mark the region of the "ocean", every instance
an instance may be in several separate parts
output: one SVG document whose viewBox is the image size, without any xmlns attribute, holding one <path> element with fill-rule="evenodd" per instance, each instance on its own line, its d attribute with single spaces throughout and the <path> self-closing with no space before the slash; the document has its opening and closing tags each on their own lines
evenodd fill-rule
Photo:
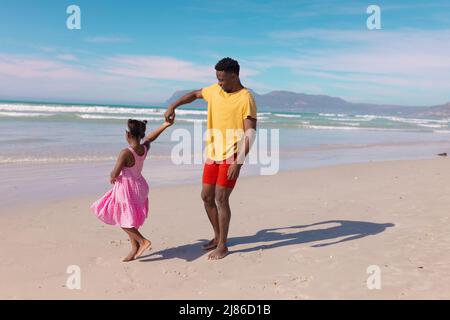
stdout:
<svg viewBox="0 0 450 320">
<path fill-rule="evenodd" d="M 39 164 L 114 161 L 118 153 L 125 145 L 124 133 L 127 119 L 131 118 L 149 121 L 147 133 L 163 121 L 164 108 L 150 107 L 39 103 L 4 102 L 0 102 L 0 165 L 9 164 Z M 322 158 L 314 158 L 315 164 L 332 164 L 334 158 L 336 163 L 347 162 L 404 158 L 425 156 L 440 150 L 450 137 L 450 119 L 428 119 L 406 118 L 395 116 L 379 116 L 367 114 L 287 113 L 261 110 L 258 114 L 258 129 L 279 130 L 279 143 L 280 157 L 295 163 L 292 157 L 302 164 L 307 158 L 319 153 L 327 154 Z M 176 124 L 165 133 L 155 143 L 158 147 L 159 154 L 151 154 L 154 159 L 170 159 L 171 150 L 177 142 L 171 139 L 171 133 L 178 128 L 184 128 L 193 134 L 195 126 L 206 127 L 206 110 L 193 109 L 185 106 L 177 110 Z M 342 157 L 351 153 L 354 158 Z"/>
<path fill-rule="evenodd" d="M 156 107 L 119 106 L 5 102 L 0 103 L 0 200 L 6 214 L 10 205 L 16 205 L 26 199 L 26 203 L 44 203 L 48 201 L 60 201 L 72 197 L 88 197 L 93 200 L 101 196 L 110 188 L 109 175 L 119 152 L 126 147 L 125 133 L 127 118 L 148 120 L 147 133 L 162 123 L 165 109 Z M 315 167 L 373 161 L 419 159 L 427 159 L 435 157 L 437 153 L 450 151 L 450 119 L 417 119 L 389 116 L 311 113 L 284 113 L 261 109 L 258 114 L 258 135 L 252 150 L 256 155 L 256 162 L 246 163 L 241 172 L 241 176 L 269 175 L 286 170 L 296 170 Z M 201 185 L 202 159 L 202 136 L 206 128 L 206 110 L 194 109 L 184 106 L 177 110 L 176 123 L 160 136 L 152 145 L 143 173 L 151 188 L 183 184 Z M 200 141 L 200 148 L 188 144 L 188 159 L 201 160 L 175 164 L 173 154 L 180 144 L 179 131 L 189 134 Z"/>
</svg>

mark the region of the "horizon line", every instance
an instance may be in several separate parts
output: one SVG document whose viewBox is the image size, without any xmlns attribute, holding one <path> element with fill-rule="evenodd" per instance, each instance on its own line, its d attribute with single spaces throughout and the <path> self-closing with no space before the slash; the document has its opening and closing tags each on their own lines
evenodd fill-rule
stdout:
<svg viewBox="0 0 450 320">
<path fill-rule="evenodd" d="M 176 90 L 169 98 L 164 101 L 158 102 L 128 102 L 124 101 L 114 102 L 99 101 L 97 102 L 91 101 L 55 99 L 53 98 L 46 99 L 38 98 L 4 98 L 0 96 L 0 102 L 3 103 L 7 102 L 18 103 L 39 103 L 62 104 L 89 105 L 112 106 L 134 106 L 143 107 L 145 106 L 162 107 L 173 97 L 175 93 L 184 91 L 188 92 L 196 89 L 189 89 L 185 90 Z M 423 107 L 430 107 L 446 105 L 450 103 L 450 101 L 445 101 L 439 104 L 427 105 L 409 105 L 397 104 L 379 103 L 365 102 L 357 101 L 359 102 L 350 101 L 340 97 L 327 95 L 328 94 L 311 94 L 279 89 L 280 90 L 273 90 L 264 94 L 260 94 L 251 88 L 247 88 L 259 96 L 263 96 L 275 92 L 282 92 L 315 96 L 322 96 L 340 99 L 348 103 L 355 104 L 363 104 L 381 106 L 404 107 L 418 108 Z"/>
</svg>

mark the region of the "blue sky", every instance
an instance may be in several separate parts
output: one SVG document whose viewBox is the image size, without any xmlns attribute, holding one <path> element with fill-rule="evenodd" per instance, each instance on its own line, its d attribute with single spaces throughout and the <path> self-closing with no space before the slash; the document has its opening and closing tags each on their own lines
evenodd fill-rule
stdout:
<svg viewBox="0 0 450 320">
<path fill-rule="evenodd" d="M 164 101 L 176 90 L 200 88 L 215 81 L 214 65 L 222 57 L 229 56 L 241 61 L 243 84 L 259 93 L 281 90 L 338 96 L 351 101 L 409 105 L 434 105 L 450 101 L 450 1 L 260 1 L 171 1 L 35 0 L 0 1 L 0 99 L 70 101 L 75 102 L 148 104 Z M 68 30 L 66 8 L 73 3 L 81 8 L 81 30 Z M 381 30 L 368 30 L 366 8 L 374 3 L 381 8 Z"/>
</svg>

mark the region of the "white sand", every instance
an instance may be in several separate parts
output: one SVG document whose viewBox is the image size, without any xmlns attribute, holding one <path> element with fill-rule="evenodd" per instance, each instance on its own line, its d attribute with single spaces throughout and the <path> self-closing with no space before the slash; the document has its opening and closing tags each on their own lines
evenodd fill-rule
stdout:
<svg viewBox="0 0 450 320">
<path fill-rule="evenodd" d="M 200 184 L 150 190 L 150 218 L 141 230 L 153 243 L 153 251 L 138 261 L 123 264 L 119 259 L 129 251 L 126 235 L 121 230 L 101 224 L 89 210 L 89 205 L 107 190 L 100 190 L 92 196 L 44 204 L 2 208 L 0 222 L 3 226 L 0 236 L 0 299 L 54 299 L 267 299 L 450 299 L 450 293 L 450 160 L 443 158 L 428 160 L 384 162 L 346 165 L 282 173 L 277 176 L 242 178 L 232 196 L 232 217 L 229 242 L 231 254 L 221 261 L 209 261 L 199 246 L 213 235 L 200 198 Z M 81 269 L 81 290 L 68 290 L 66 268 L 75 264 Z M 381 272 L 381 289 L 368 290 L 366 282 L 368 277 L 367 267 L 377 265 Z"/>
</svg>

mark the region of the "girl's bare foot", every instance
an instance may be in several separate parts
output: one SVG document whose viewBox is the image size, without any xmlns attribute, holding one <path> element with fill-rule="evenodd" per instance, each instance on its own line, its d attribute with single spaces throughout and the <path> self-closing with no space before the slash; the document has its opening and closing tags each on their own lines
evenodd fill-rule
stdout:
<svg viewBox="0 0 450 320">
<path fill-rule="evenodd" d="M 134 259 L 136 259 L 140 257 L 147 249 L 151 249 L 151 242 L 149 240 L 145 239 L 143 241 L 139 243 L 139 248 L 137 252 L 134 256 Z"/>
<path fill-rule="evenodd" d="M 227 256 L 228 254 L 228 248 L 224 245 L 218 245 L 216 249 L 211 253 L 209 254 L 208 259 L 211 260 L 218 260 L 223 258 Z"/>
<path fill-rule="evenodd" d="M 138 248 L 134 248 L 136 249 L 132 249 L 130 253 L 125 257 L 122 260 L 122 262 L 129 262 L 135 259 L 135 256 L 138 251 Z"/>
<path fill-rule="evenodd" d="M 215 239 L 210 240 L 207 244 L 206 244 L 202 246 L 202 249 L 206 251 L 208 251 L 216 248 L 217 246 L 217 242 L 219 242 Z"/>
</svg>

